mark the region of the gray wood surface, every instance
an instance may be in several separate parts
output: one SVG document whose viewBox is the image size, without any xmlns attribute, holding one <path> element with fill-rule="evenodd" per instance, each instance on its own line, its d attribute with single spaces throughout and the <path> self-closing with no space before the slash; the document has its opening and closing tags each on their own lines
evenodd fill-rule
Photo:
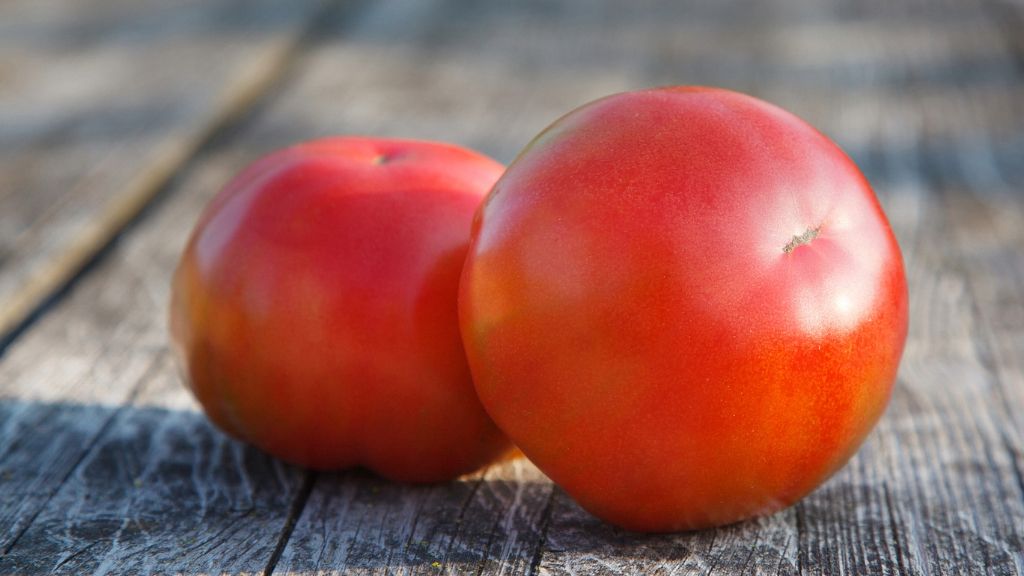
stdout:
<svg viewBox="0 0 1024 576">
<path fill-rule="evenodd" d="M 0 4 L 0 341 L 84 266 L 171 178 L 178 167 L 220 128 L 268 88 L 282 73 L 296 45 L 321 8 L 320 0 L 298 0 L 285 7 L 274 1 L 216 0 L 181 4 L 155 1 L 107 0 L 12 0 Z"/>
<path fill-rule="evenodd" d="M 0 358 L 0 573 L 561 574 L 1024 574 L 1024 57 L 1018 4 L 774 0 L 759 3 L 640 1 L 478 3 L 465 1 L 392 0 L 338 5 L 318 18 L 316 33 L 302 35 L 301 16 L 270 11 L 255 28 L 264 43 L 235 53 L 236 64 L 264 67 L 268 49 L 280 59 L 251 98 L 233 106 L 236 123 L 204 120 L 196 108 L 180 109 L 180 126 L 205 134 L 161 169 L 175 178 L 117 242 L 21 331 Z M 890 410 L 850 464 L 810 497 L 776 515 L 704 532 L 651 536 L 623 532 L 593 519 L 525 459 L 502 462 L 455 482 L 417 487 L 389 483 L 359 470 L 316 474 L 289 467 L 221 435 L 206 422 L 181 384 L 166 349 L 165 320 L 169 275 L 195 216 L 222 183 L 259 154 L 294 141 L 328 134 L 355 133 L 442 139 L 474 147 L 507 162 L 541 127 L 576 105 L 614 91 L 673 82 L 719 85 L 749 92 L 795 111 L 838 141 L 858 162 L 877 190 L 903 247 L 911 288 L 911 331 Z M 21 165 L 64 157 L 37 141 L 32 123 L 22 131 L 0 123 L 0 185 L 22 181 L 0 200 L 41 235 L 66 234 L 67 220 L 24 216 L 39 208 L 25 191 L 54 185 Z M 157 4 L 135 4 L 130 16 L 114 17 L 111 1 L 89 0 L 109 9 L 66 16 L 110 59 L 129 49 L 101 30 L 167 18 Z M 38 37 L 23 31 L 47 13 L 17 2 L 1 5 L 0 44 L 28 52 L 31 42 L 53 42 L 58 28 L 39 27 Z M 199 4 L 187 6 L 203 31 L 221 28 L 228 39 L 247 10 L 225 1 L 213 20 Z M 93 151 L 148 172 L 152 159 L 112 138 Z M 84 100 L 119 94 L 98 81 L 94 96 L 73 95 L 31 109 L 68 111 Z M 82 217 L 112 238 L 132 217 L 102 221 L 95 211 Z M 28 267 L 22 257 L 0 261 L 0 280 Z M 45 52 L 31 63 L 48 75 L 57 66 Z M 0 74 L 16 77 L 23 64 L 3 59 Z M 205 70 L 201 91 L 227 80 Z M 30 108 L 28 92 L 11 92 L 8 100 Z M 83 165 L 69 164 L 64 179 L 79 180 Z M 135 34 L 159 36 L 160 25 L 149 24 Z M 105 243 L 79 248 L 86 259 Z M 109 119 L 96 122 L 97 129 L 116 129 Z M 59 260 L 66 245 L 45 258 Z"/>
</svg>

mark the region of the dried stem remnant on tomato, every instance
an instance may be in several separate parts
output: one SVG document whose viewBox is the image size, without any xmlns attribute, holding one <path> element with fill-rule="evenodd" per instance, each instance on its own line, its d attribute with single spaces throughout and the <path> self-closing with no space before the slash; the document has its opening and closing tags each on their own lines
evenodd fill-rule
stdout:
<svg viewBox="0 0 1024 576">
<path fill-rule="evenodd" d="M 783 251 L 786 253 L 790 253 L 798 246 L 810 243 L 814 239 L 816 238 L 820 231 L 820 227 L 815 228 L 808 228 L 802 235 L 794 235 L 792 239 L 784 246 Z"/>
</svg>

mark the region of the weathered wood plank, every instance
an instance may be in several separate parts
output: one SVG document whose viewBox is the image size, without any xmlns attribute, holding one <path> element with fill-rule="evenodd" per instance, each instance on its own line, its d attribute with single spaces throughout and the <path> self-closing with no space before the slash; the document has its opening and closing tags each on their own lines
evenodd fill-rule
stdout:
<svg viewBox="0 0 1024 576">
<path fill-rule="evenodd" d="M 902 381 L 886 419 L 847 469 L 795 508 L 802 571 L 821 574 L 971 572 L 1015 573 L 1021 571 L 1021 493 L 1014 483 L 1012 457 L 1000 444 L 998 427 L 1009 425 L 990 390 L 963 395 L 956 377 L 945 373 L 938 381 L 923 367 L 945 357 L 933 352 L 923 361 L 911 346 Z M 1024 114 L 1019 89 L 1005 52 L 993 51 L 989 65 L 994 81 L 962 89 L 936 83 L 944 74 L 921 69 L 926 61 L 942 68 L 956 68 L 961 62 L 960 48 L 942 31 L 898 21 L 853 26 L 847 43 L 840 36 L 831 47 L 806 45 L 806 49 L 856 62 L 862 73 L 849 76 L 841 74 L 845 61 L 821 61 L 809 69 L 797 50 L 781 54 L 778 49 L 803 36 L 789 26 L 765 27 L 738 48 L 731 43 L 730 24 L 707 29 L 704 35 L 718 37 L 713 48 L 733 57 L 730 70 L 686 58 L 693 51 L 681 51 L 666 59 L 677 74 L 715 78 L 714 83 L 736 86 L 771 99 L 808 118 L 855 152 L 882 195 L 901 237 L 939 253 L 944 244 L 942 227 L 930 227 L 934 200 L 919 182 L 910 188 L 900 179 L 908 168 L 877 163 L 878 159 L 911 162 L 924 141 L 940 162 L 956 153 L 967 127 L 989 139 L 990 156 L 997 161 L 1011 158 Z M 918 288 L 932 280 L 926 273 L 935 263 L 908 253 L 912 281 L 913 319 L 958 310 L 960 305 L 936 301 Z M 903 392 L 908 380 L 939 397 L 922 412 Z M 569 572 L 588 560 L 586 555 L 570 555 L 569 560 L 541 564 L 546 569 Z M 927 350 L 948 335 L 916 329 L 911 339 Z M 603 556 L 589 564 L 604 570 L 634 571 L 630 564 Z M 948 420 L 946 434 L 917 434 L 928 418 Z M 977 24 L 983 39 L 998 48 L 1000 39 L 985 22 Z M 981 368 L 977 356 L 961 359 L 961 372 L 974 373 Z M 728 572 L 748 570 L 741 562 L 715 566 Z M 975 97 L 980 92 L 997 105 L 987 107 Z M 920 32 L 901 36 L 884 34 L 902 30 Z M 913 178 L 928 167 L 910 167 Z M 865 29 L 876 32 L 854 43 Z"/>
<path fill-rule="evenodd" d="M 804 13 L 805 2 L 762 3 L 743 20 L 734 5 L 581 3 L 509 5 L 411 2 L 375 3 L 354 22 L 328 23 L 324 42 L 299 61 L 289 84 L 251 121 L 184 175 L 164 204 L 128 235 L 70 295 L 17 342 L 0 364 L 0 439 L 0 506 L 0 523 L 16 522 L 0 572 L 59 566 L 59 571 L 255 571 L 267 567 L 290 512 L 302 510 L 274 568 L 277 573 L 855 573 L 1024 573 L 1024 488 L 1021 484 L 1022 326 L 1024 175 L 1019 159 L 1024 99 L 1002 42 L 976 11 L 952 2 L 918 20 L 912 2 L 819 5 Z M 906 359 L 890 410 L 851 465 L 796 507 L 774 516 L 700 533 L 652 537 L 620 532 L 590 517 L 525 461 L 507 462 L 454 483 L 417 488 L 391 484 L 360 472 L 315 476 L 307 495 L 299 471 L 275 464 L 210 430 L 174 379 L 166 359 L 162 318 L 170 269 L 197 210 L 230 173 L 264 150 L 318 134 L 359 132 L 445 139 L 477 147 L 507 161 L 533 133 L 566 109 L 607 92 L 666 82 L 714 82 L 753 92 L 790 108 L 820 126 L 853 153 L 877 188 L 905 249 L 911 283 L 912 324 Z M 968 87 L 943 80 L 984 61 Z M 958 18 L 980 36 L 959 35 Z M 205 540 L 185 542 L 180 534 L 200 532 Z M 51 432 L 52 438 L 28 431 L 34 425 Z M 833 45 L 814 39 L 824 29 Z M 24 501 L 44 504 L 23 511 Z"/>
<path fill-rule="evenodd" d="M 65 283 L 140 210 L 198 147 L 277 79 L 298 38 L 322 3 L 318 0 L 300 0 L 283 9 L 279 2 L 223 0 L 171 6 L 160 2 L 20 0 L 0 4 L 0 345 L 46 298 Z"/>
<path fill-rule="evenodd" d="M 8 555 L 0 557 L 0 573 L 118 574 L 167 572 L 252 573 L 263 571 L 286 521 L 290 504 L 300 489 L 303 473 L 229 439 L 213 429 L 201 414 L 182 408 L 182 389 L 165 354 L 160 354 L 151 369 L 142 377 L 135 401 L 125 406 L 105 409 L 111 413 L 109 425 L 83 456 L 73 472 Z M 60 413 L 95 419 L 96 406 L 60 405 Z"/>
<path fill-rule="evenodd" d="M 1007 387 L 992 380 L 976 347 L 985 329 L 973 318 L 971 310 L 979 305 L 965 287 L 969 280 L 949 239 L 950 230 L 977 217 L 975 210 L 963 210 L 950 217 L 950 202 L 956 203 L 956 195 L 935 194 L 932 178 L 941 170 L 955 174 L 957 181 L 984 187 L 961 160 L 962 152 L 972 149 L 995 163 L 1011 156 L 1024 126 L 1024 110 L 1019 99 L 1009 100 L 1001 113 L 974 100 L 972 90 L 952 84 L 933 114 L 897 114 L 880 106 L 876 120 L 867 119 L 865 124 L 877 126 L 875 151 L 867 150 L 860 162 L 890 205 L 894 226 L 903 240 L 911 289 L 911 333 L 891 407 L 877 432 L 852 465 L 798 508 L 823 515 L 826 521 L 805 524 L 808 537 L 801 543 L 817 573 L 1021 573 L 1024 569 L 1024 495 L 1018 482 L 1020 450 L 1008 449 L 1004 436 L 1013 423 L 1007 416 L 1003 395 Z M 954 60 L 958 55 L 942 35 L 935 34 L 919 47 L 941 59 Z M 991 63 L 1003 72 L 1009 94 L 1018 87 L 1009 53 Z M 919 78 L 909 73 L 901 88 L 912 95 L 919 91 Z M 836 93 L 830 103 L 842 108 L 847 94 Z M 1001 39 L 991 24 L 985 37 Z M 837 514 L 839 501 L 847 504 L 847 514 Z M 873 524 L 877 533 L 864 533 Z"/>
<path fill-rule="evenodd" d="M 975 217 L 970 209 L 948 217 L 950 195 L 936 195 L 929 179 L 943 165 L 960 182 L 972 182 L 971 168 L 958 160 L 963 151 L 973 149 L 991 162 L 1004 162 L 1018 150 L 1024 114 L 1011 59 L 1007 52 L 989 62 L 995 76 L 1002 77 L 1002 105 L 991 109 L 975 98 L 976 83 L 963 88 L 951 81 L 940 98 L 929 97 L 930 82 L 899 51 L 875 47 L 890 57 L 881 65 L 906 71 L 902 81 L 887 81 L 888 91 L 906 93 L 908 103 L 920 102 L 917 110 L 889 106 L 897 98 L 879 99 L 874 107 L 848 116 L 851 86 L 824 88 L 831 94 L 819 101 L 842 113 L 838 121 L 824 111 L 816 123 L 843 143 L 846 135 L 862 136 L 869 145 L 852 147 L 863 168 L 882 196 L 905 250 L 911 287 L 911 335 L 891 407 L 872 438 L 847 469 L 796 508 L 802 519 L 801 563 L 815 573 L 1022 573 L 1024 510 L 1017 474 L 1020 450 L 1007 449 L 1002 437 L 1013 422 L 1007 418 L 999 384 L 986 375 L 985 360 L 975 349 L 982 330 L 969 311 L 978 305 L 964 288 L 967 279 L 949 242 L 949 229 Z M 961 56 L 954 44 L 940 32 L 924 37 L 915 52 L 935 61 L 955 62 Z M 1002 41 L 991 22 L 982 37 Z M 805 101 L 806 92 L 790 97 Z M 843 124 L 863 124 L 860 130 Z"/>
<path fill-rule="evenodd" d="M 269 559 L 305 476 L 216 433 L 199 413 L 167 359 L 165 319 L 170 274 L 187 232 L 203 203 L 243 160 L 237 154 L 209 168 L 192 182 L 192 195 L 177 195 L 129 241 L 120 244 L 70 295 L 11 348 L 0 366 L 0 404 L 4 412 L 0 465 L 0 551 L 0 573 L 32 572 L 43 569 L 67 573 L 96 572 L 147 572 L 153 569 L 262 571 Z"/>
<path fill-rule="evenodd" d="M 342 573 L 347 574 L 436 573 L 440 571 L 450 573 L 520 574 L 529 572 L 535 551 L 543 536 L 539 519 L 545 509 L 532 504 L 547 501 L 554 487 L 533 465 L 520 458 L 498 464 L 485 471 L 451 483 L 426 486 L 406 486 L 387 482 L 361 472 L 319 476 L 310 499 L 276 570 L 280 574 Z"/>
<path fill-rule="evenodd" d="M 950 171 L 934 170 L 932 183 L 945 197 L 943 217 L 954 239 L 952 255 L 956 271 L 964 277 L 964 289 L 971 302 L 972 350 L 982 368 L 982 380 L 988 387 L 993 410 L 989 419 L 979 419 L 978 424 L 999 440 L 999 448 L 986 453 L 990 470 L 996 467 L 1006 478 L 998 495 L 1015 512 L 1013 525 L 983 532 L 1009 535 L 1008 547 L 1016 552 L 1009 559 L 997 558 L 1000 562 L 1010 565 L 1018 573 L 1024 573 L 1024 506 L 1012 494 L 1024 494 L 1024 408 L 1024 177 L 1013 177 L 985 154 L 985 149 L 963 148 L 959 165 L 973 167 L 965 171 L 961 168 L 959 177 L 950 178 Z M 986 522 L 999 522 L 997 517 L 981 519 Z M 1010 457 L 1008 465 L 1004 460 L 1003 451 Z M 1019 127 L 1024 135 L 1024 116 Z"/>
<path fill-rule="evenodd" d="M 942 220 L 942 204 L 921 188 L 920 214 L 929 229 L 919 231 L 908 273 L 913 290 L 911 298 L 912 327 L 899 381 L 888 412 L 869 442 L 846 470 L 798 506 L 805 520 L 801 550 L 818 573 L 1019 573 L 1021 569 L 1021 531 L 1024 526 L 1024 503 L 1015 479 L 1013 455 L 1002 445 L 1000 427 L 1010 425 L 1001 413 L 998 395 L 982 370 L 974 345 L 978 330 L 971 318 L 969 294 L 964 290 L 965 278 L 954 272 L 943 236 L 948 227 L 934 225 Z"/>
<path fill-rule="evenodd" d="M 19 19 L 4 20 L 4 40 L 19 40 L 19 34 L 54 42 L 65 66 L 99 73 L 98 84 L 69 90 L 66 101 L 82 108 L 63 109 L 50 101 L 35 111 L 31 96 L 46 86 L 48 75 L 66 69 L 53 64 L 38 77 L 5 85 L 5 95 L 16 94 L 18 107 L 3 110 L 23 124 L 0 123 L 5 128 L 13 127 L 11 166 L 27 152 L 17 147 L 49 130 L 46 109 L 75 128 L 70 135 L 46 149 L 46 157 L 61 169 L 88 166 L 88 153 L 104 153 L 125 166 L 86 186 L 91 192 L 57 201 L 58 207 L 29 223 L 28 235 L 39 233 L 48 241 L 71 230 L 77 241 L 74 259 L 87 260 L 134 213 L 197 145 L 267 86 L 289 56 L 317 3 L 297 3 L 293 15 L 276 14 L 270 4 L 250 5 L 251 12 L 237 4 L 211 3 L 204 12 L 164 13 L 155 6 L 114 7 L 96 3 L 95 20 L 70 9 L 66 21 L 47 9 L 21 18 L 28 5 L 4 4 L 5 17 L 18 12 Z M 34 332 L 36 344 L 6 359 L 0 371 L 0 401 L 3 405 L 0 452 L 0 554 L 7 552 L 97 440 L 111 425 L 120 405 L 133 395 L 165 346 L 163 319 L 166 297 L 137 271 L 92 288 L 80 302 L 77 313 L 60 315 Z M 177 81 L 195 82 L 197 90 L 180 105 L 162 102 L 144 89 L 122 99 L 110 91 L 119 77 L 92 68 L 122 52 L 123 73 L 147 76 L 148 68 L 174 64 L 174 56 L 197 58 L 200 49 L 219 53 L 210 57 L 211 67 L 151 76 L 157 80 L 148 90 L 167 89 L 166 96 L 182 96 L 181 90 L 169 85 Z M 158 127 L 131 123 L 126 132 L 115 136 L 129 146 L 111 149 L 109 128 L 89 115 L 93 106 L 110 105 L 107 123 L 139 98 L 170 109 L 177 120 Z M 16 217 L 35 187 L 48 188 L 53 182 L 29 178 L 31 186 L 4 198 L 4 216 Z M 48 265 L 66 261 L 69 251 L 49 252 L 30 242 L 14 250 L 41 248 L 37 255 Z M 217 35 L 210 25 L 240 9 L 233 34 Z M 103 188 L 131 178 L 150 184 L 109 190 Z M 194 44 L 189 49 L 160 55 L 174 41 Z M 53 277 L 55 283 L 74 271 L 59 264 Z M 212 71 L 228 79 L 222 90 L 212 78 L 201 78 Z M 149 158 L 155 147 L 162 150 L 147 168 L 132 165 Z M 3 303 L 23 312 L 17 293 Z M 6 268 L 0 278 L 17 283 L 17 274 Z M 119 7 L 126 9 L 120 20 L 106 13 Z M 79 214 L 76 202 L 98 202 Z M 115 218 L 97 224 L 98 211 Z M 89 139 L 98 136 L 102 145 L 92 146 Z M 13 258 L 22 273 L 25 260 Z M 82 237 L 80 223 L 91 229 Z M 57 42 L 75 40 L 69 47 Z"/>
</svg>

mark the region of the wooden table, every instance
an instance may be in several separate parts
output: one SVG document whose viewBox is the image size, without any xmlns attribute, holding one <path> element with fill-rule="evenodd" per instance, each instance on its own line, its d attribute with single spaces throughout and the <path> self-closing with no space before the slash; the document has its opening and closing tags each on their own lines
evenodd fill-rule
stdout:
<svg viewBox="0 0 1024 576">
<path fill-rule="evenodd" d="M 466 0 L 315 1 L 4 0 L 0 13 L 0 574 L 69 573 L 290 573 L 1024 574 L 1024 4 L 1002 0 L 786 0 L 702 2 L 698 0 L 473 2 Z M 784 512 L 715 530 L 654 537 L 622 532 L 593 519 L 525 460 L 497 465 L 456 482 L 419 488 L 390 483 L 360 471 L 318 474 L 287 466 L 227 438 L 209 425 L 181 384 L 168 354 L 165 321 L 170 271 L 199 210 L 232 173 L 265 151 L 302 139 L 331 134 L 361 133 L 450 140 L 509 162 L 534 133 L 565 111 L 607 93 L 661 84 L 710 84 L 746 91 L 794 111 L 835 139 L 859 163 L 878 193 L 903 247 L 911 288 L 911 332 L 890 409 L 852 462 L 815 493 Z"/>
</svg>

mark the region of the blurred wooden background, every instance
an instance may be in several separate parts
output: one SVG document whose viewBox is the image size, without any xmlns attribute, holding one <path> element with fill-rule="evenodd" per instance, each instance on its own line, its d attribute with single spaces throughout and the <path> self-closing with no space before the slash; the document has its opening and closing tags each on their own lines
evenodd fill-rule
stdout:
<svg viewBox="0 0 1024 576">
<path fill-rule="evenodd" d="M 522 1 L 416 0 L 339 1 L 297 0 L 3 0 L 0 4 L 0 574 L 68 573 L 767 574 L 1024 574 L 1024 4 L 1005 0 Z M 821 128 L 858 162 L 878 193 L 903 247 L 911 288 L 911 333 L 890 409 L 853 462 L 809 498 L 776 515 L 705 532 L 658 536 L 623 533 L 588 516 L 526 461 L 505 463 L 450 484 L 420 487 L 392 484 L 359 471 L 317 475 L 279 463 L 218 433 L 200 415 L 168 358 L 165 320 L 170 274 L 190 227 L 203 205 L 233 173 L 265 151 L 315 136 L 354 133 L 440 139 L 474 147 L 506 163 L 541 128 L 571 108 L 608 93 L 663 84 L 707 84 L 741 90 L 781 105 Z"/>
</svg>

